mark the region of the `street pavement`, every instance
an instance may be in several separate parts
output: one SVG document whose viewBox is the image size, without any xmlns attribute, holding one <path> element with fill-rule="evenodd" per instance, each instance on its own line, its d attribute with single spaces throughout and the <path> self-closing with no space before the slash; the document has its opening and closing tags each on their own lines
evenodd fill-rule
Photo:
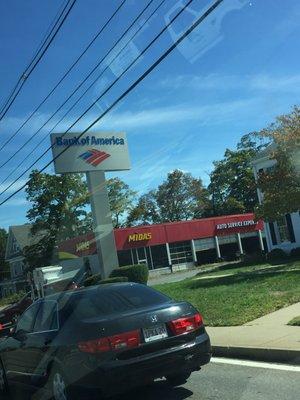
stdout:
<svg viewBox="0 0 300 400">
<path fill-rule="evenodd" d="M 168 400 L 275 400 L 294 400 L 299 399 L 300 389 L 300 367 L 283 366 L 276 364 L 257 363 L 225 359 L 216 359 L 208 365 L 203 367 L 201 371 L 193 373 L 191 377 L 185 385 L 176 388 L 172 388 L 164 381 L 159 381 L 148 387 L 139 389 L 122 396 L 114 397 L 113 400 L 149 400 L 155 400 L 159 399 Z"/>
<path fill-rule="evenodd" d="M 296 366 L 220 358 L 213 358 L 211 362 L 199 371 L 193 373 L 185 385 L 173 388 L 164 380 L 158 380 L 151 385 L 135 389 L 121 395 L 110 397 L 110 400 L 149 400 L 244 400 L 298 400 L 300 391 L 300 366 Z M 16 397 L 3 399 L 4 400 L 32 400 L 24 392 Z M 50 400 L 46 396 L 45 399 Z M 88 396 L 84 398 L 88 400 Z"/>
<path fill-rule="evenodd" d="M 300 365 L 300 327 L 296 326 L 288 326 L 287 323 L 292 319 L 300 315 L 300 301 L 290 306 L 286 307 L 240 326 L 224 327 L 206 327 L 211 339 L 213 347 L 217 346 L 226 349 L 231 347 L 231 354 L 238 356 L 239 349 L 244 348 L 252 359 L 259 357 L 264 359 L 281 360 L 289 361 Z M 234 348 L 238 349 L 233 354 L 232 351 Z M 265 349 L 266 353 L 258 352 Z M 251 349 L 258 350 L 253 352 Z M 245 356 L 244 350 L 242 355 Z M 280 350 L 280 356 L 278 353 Z"/>
</svg>

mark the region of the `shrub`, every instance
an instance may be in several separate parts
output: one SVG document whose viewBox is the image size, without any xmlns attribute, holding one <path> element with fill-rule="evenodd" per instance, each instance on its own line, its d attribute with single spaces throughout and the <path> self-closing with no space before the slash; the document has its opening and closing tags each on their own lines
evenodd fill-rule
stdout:
<svg viewBox="0 0 300 400">
<path fill-rule="evenodd" d="M 247 266 L 248 265 L 255 265 L 260 264 L 266 262 L 266 257 L 263 253 L 259 252 L 255 252 L 257 253 L 248 254 L 244 254 L 242 257 L 242 264 Z"/>
<path fill-rule="evenodd" d="M 132 265 L 120 267 L 117 269 L 113 270 L 111 274 L 110 273 L 110 277 L 118 277 L 123 276 L 127 277 L 129 282 L 134 282 L 138 283 L 147 284 L 148 279 L 149 275 L 149 271 L 147 265 L 143 264 L 135 264 L 137 265 Z"/>
<path fill-rule="evenodd" d="M 108 283 L 127 282 L 128 282 L 128 278 L 125 276 L 117 276 L 112 278 L 102 279 L 101 280 L 101 275 L 100 273 L 91 276 L 84 281 L 84 286 L 87 287 L 95 285 L 105 284 Z"/>
<path fill-rule="evenodd" d="M 0 306 L 5 306 L 7 305 L 16 303 L 20 301 L 26 294 L 26 292 L 24 291 L 19 291 L 19 292 L 12 294 L 8 296 L 4 297 L 0 299 Z"/>
<path fill-rule="evenodd" d="M 117 277 L 109 278 L 101 280 L 99 283 L 100 284 L 116 283 L 121 282 L 128 282 L 128 278 L 125 276 L 119 276 Z"/>
<path fill-rule="evenodd" d="M 287 254 L 281 249 L 272 249 L 266 256 L 266 260 L 271 263 L 274 262 L 282 261 L 286 259 L 287 259 Z"/>
<path fill-rule="evenodd" d="M 100 283 L 101 279 L 101 274 L 99 273 L 100 274 L 95 274 L 87 278 L 84 282 L 84 286 L 86 287 L 96 285 Z"/>
<path fill-rule="evenodd" d="M 298 247 L 293 249 L 292 249 L 290 253 L 290 256 L 291 258 L 300 259 L 300 247 Z"/>
<path fill-rule="evenodd" d="M 295 326 L 300 326 L 300 316 L 296 317 L 290 321 L 289 321 L 288 325 Z"/>
</svg>

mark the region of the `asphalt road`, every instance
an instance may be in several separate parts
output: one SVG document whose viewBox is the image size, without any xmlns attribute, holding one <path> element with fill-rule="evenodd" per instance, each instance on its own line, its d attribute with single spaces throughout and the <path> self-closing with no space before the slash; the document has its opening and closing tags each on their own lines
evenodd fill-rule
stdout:
<svg viewBox="0 0 300 400">
<path fill-rule="evenodd" d="M 161 399 L 166 400 L 270 400 L 295 400 L 300 398 L 300 366 L 298 372 L 287 370 L 276 370 L 269 368 L 263 368 L 254 365 L 262 365 L 266 367 L 266 364 L 260 363 L 253 363 L 253 368 L 246 365 L 235 365 L 212 362 L 200 371 L 193 373 L 186 385 L 176 388 L 171 388 L 165 381 L 158 381 L 149 387 L 114 398 L 113 400 L 153 400 Z"/>
<path fill-rule="evenodd" d="M 257 363 L 234 360 L 220 359 L 215 359 L 210 364 L 204 367 L 201 371 L 193 373 L 186 384 L 177 388 L 173 388 L 162 380 L 156 382 L 150 386 L 140 388 L 122 395 L 110 398 L 110 400 L 199 400 L 298 400 L 300 392 L 300 367 L 283 366 L 276 364 Z M 28 399 L 28 396 L 24 396 L 23 392 L 9 400 L 19 400 Z"/>
</svg>

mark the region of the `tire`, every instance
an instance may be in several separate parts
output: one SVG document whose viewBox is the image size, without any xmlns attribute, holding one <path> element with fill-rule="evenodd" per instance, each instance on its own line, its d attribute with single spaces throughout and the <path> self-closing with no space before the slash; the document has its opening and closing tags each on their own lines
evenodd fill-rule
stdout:
<svg viewBox="0 0 300 400">
<path fill-rule="evenodd" d="M 172 386 L 177 387 L 175 386 L 180 386 L 186 383 L 191 374 L 190 372 L 184 372 L 186 373 L 182 373 L 174 374 L 166 376 L 167 382 Z"/>
<path fill-rule="evenodd" d="M 49 378 L 48 385 L 47 385 L 49 390 L 51 394 L 51 400 L 72 400 L 71 392 L 70 387 L 67 380 L 65 376 L 61 371 L 60 369 L 56 368 L 54 368 L 51 373 Z"/>
<path fill-rule="evenodd" d="M 50 393 L 50 399 L 53 400 L 92 400 L 93 398 L 91 394 L 87 391 L 83 393 L 79 393 L 76 388 L 71 385 L 66 376 L 59 367 L 54 366 L 51 371 L 46 387 L 47 392 Z M 102 397 L 98 393 L 97 400 L 101 400 Z"/>
<path fill-rule="evenodd" d="M 8 398 L 8 387 L 5 370 L 3 365 L 0 359 L 0 395 L 1 400 L 3 398 Z"/>
</svg>

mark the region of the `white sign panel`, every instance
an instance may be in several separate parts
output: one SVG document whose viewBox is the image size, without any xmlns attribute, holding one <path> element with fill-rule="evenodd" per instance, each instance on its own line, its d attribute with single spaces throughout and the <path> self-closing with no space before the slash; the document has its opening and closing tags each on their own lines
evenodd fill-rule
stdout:
<svg viewBox="0 0 300 400">
<path fill-rule="evenodd" d="M 242 221 L 236 221 L 227 223 L 217 224 L 216 227 L 217 230 L 225 229 L 229 229 L 239 227 L 245 227 L 252 226 L 257 224 L 258 223 L 253 220 L 246 220 Z"/>
<path fill-rule="evenodd" d="M 69 133 L 63 134 L 55 133 L 51 135 L 51 142 L 56 174 L 65 173 L 85 172 L 94 171 L 107 171 L 130 170 L 130 164 L 126 134 L 123 132 L 118 133 L 114 132 L 92 132 L 80 136 L 80 133 Z"/>
</svg>

